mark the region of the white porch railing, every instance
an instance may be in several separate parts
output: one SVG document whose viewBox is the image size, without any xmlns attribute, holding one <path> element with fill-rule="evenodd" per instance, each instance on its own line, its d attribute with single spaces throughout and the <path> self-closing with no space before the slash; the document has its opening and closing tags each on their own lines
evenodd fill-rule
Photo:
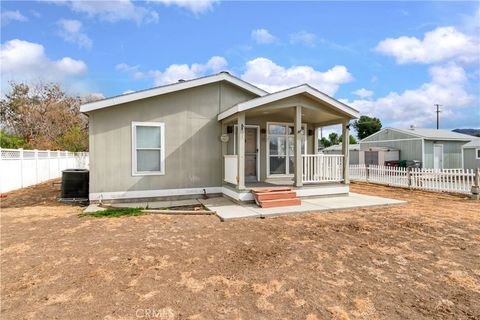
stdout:
<svg viewBox="0 0 480 320">
<path fill-rule="evenodd" d="M 224 158 L 224 181 L 235 185 L 237 184 L 237 180 L 238 164 L 237 155 L 225 155 Z"/>
<path fill-rule="evenodd" d="M 330 182 L 334 182 L 343 181 L 343 155 L 331 155 L 317 154 L 315 155 L 302 155 L 303 165 L 303 172 L 302 179 L 303 183 Z"/>
</svg>

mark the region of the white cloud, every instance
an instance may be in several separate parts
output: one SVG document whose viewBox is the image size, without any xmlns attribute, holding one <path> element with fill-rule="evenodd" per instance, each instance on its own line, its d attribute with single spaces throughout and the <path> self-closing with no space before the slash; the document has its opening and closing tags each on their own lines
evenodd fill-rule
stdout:
<svg viewBox="0 0 480 320">
<path fill-rule="evenodd" d="M 316 36 L 315 34 L 304 31 L 299 31 L 301 32 L 294 33 L 290 35 L 290 43 L 293 44 L 302 44 L 310 47 L 314 47 L 315 45 L 316 40 Z"/>
<path fill-rule="evenodd" d="M 213 5 L 218 2 L 220 1 L 218 0 L 149 0 L 152 2 L 157 2 L 162 3 L 168 6 L 169 5 L 175 5 L 182 8 L 186 9 L 194 13 L 195 14 L 199 14 L 204 13 L 213 9 Z"/>
<path fill-rule="evenodd" d="M 364 87 L 353 92 L 353 94 L 354 94 L 362 98 L 364 98 L 371 97 L 374 93 L 373 91 L 365 89 Z"/>
<path fill-rule="evenodd" d="M 130 20 L 139 23 L 157 23 L 159 17 L 157 12 L 148 8 L 136 5 L 133 1 L 129 0 L 90 1 L 75 0 L 66 0 L 62 1 L 55 1 L 52 3 L 61 4 L 67 4 L 73 11 L 86 14 L 90 17 L 96 17 L 103 21 L 114 22 L 125 20 Z"/>
<path fill-rule="evenodd" d="M 67 79 L 75 77 L 84 74 L 87 70 L 87 66 L 83 61 L 73 59 L 69 57 L 64 57 L 58 60 L 51 60 L 46 56 L 44 48 L 41 44 L 34 43 L 17 39 L 14 39 L 2 44 L 0 48 L 0 72 L 2 80 L 2 87 L 6 88 L 6 82 L 11 80 L 18 81 L 45 81 L 62 82 Z"/>
<path fill-rule="evenodd" d="M 277 38 L 271 34 L 268 30 L 264 29 L 257 29 L 252 31 L 251 35 L 252 39 L 261 44 L 269 44 L 277 42 Z"/>
<path fill-rule="evenodd" d="M 374 50 L 383 54 L 395 57 L 397 63 L 401 64 L 412 63 L 437 63 L 453 59 L 460 62 L 469 63 L 479 60 L 479 49 L 480 43 L 478 39 L 458 31 L 455 27 L 439 27 L 425 34 L 423 39 L 412 37 L 403 36 L 398 38 L 388 38 L 380 42 Z"/>
<path fill-rule="evenodd" d="M 475 102 L 476 97 L 468 93 L 465 87 L 468 81 L 467 76 L 464 69 L 458 65 L 452 62 L 442 66 L 433 66 L 429 68 L 429 73 L 431 78 L 430 82 L 425 83 L 415 89 L 406 90 L 402 93 L 392 92 L 383 97 L 373 100 L 360 99 L 360 100 L 349 101 L 345 100 L 346 103 L 358 109 L 361 113 L 378 117 L 384 122 L 389 122 L 392 126 L 403 127 L 407 127 L 411 125 L 432 127 L 435 122 L 434 108 L 433 104 L 437 103 L 441 104 L 443 109 L 442 116 L 451 119 L 453 119 L 459 116 L 459 109 L 470 106 Z"/>
<path fill-rule="evenodd" d="M 1 25 L 4 26 L 8 24 L 13 21 L 25 22 L 28 21 L 28 18 L 21 13 L 20 11 L 16 10 L 14 11 L 5 11 L 1 12 Z"/>
<path fill-rule="evenodd" d="M 272 92 L 278 91 L 287 88 L 305 83 L 307 83 L 315 87 L 329 95 L 334 95 L 341 84 L 349 82 L 354 79 L 345 66 L 335 66 L 324 72 L 316 70 L 309 66 L 300 66 L 284 67 L 276 64 L 272 61 L 266 58 L 257 58 L 247 62 L 245 71 L 241 78 L 258 86 L 263 89 Z"/>
<path fill-rule="evenodd" d="M 191 65 L 185 64 L 172 64 L 163 71 L 159 70 L 150 70 L 145 72 L 139 71 L 139 66 L 133 66 L 123 63 L 116 65 L 117 70 L 130 73 L 135 79 L 148 78 L 153 78 L 155 85 L 162 85 L 176 82 L 181 79 L 187 80 L 222 71 L 229 65 L 225 58 L 218 56 L 213 56 L 204 64 L 195 63 Z"/>
<path fill-rule="evenodd" d="M 92 47 L 92 41 L 86 34 L 82 32 L 82 22 L 78 20 L 61 19 L 56 24 L 61 28 L 58 32 L 59 36 L 63 38 L 67 42 L 77 44 L 80 48 L 84 48 L 89 49 Z"/>
</svg>

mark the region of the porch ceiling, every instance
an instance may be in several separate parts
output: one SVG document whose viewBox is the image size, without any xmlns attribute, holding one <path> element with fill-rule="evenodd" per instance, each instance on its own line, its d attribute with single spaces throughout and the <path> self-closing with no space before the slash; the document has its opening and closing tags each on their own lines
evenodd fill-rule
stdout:
<svg viewBox="0 0 480 320">
<path fill-rule="evenodd" d="M 292 88 L 240 103 L 218 115 L 218 120 L 224 120 L 228 123 L 228 118 L 235 118 L 235 115 L 240 112 L 245 112 L 246 116 L 250 117 L 257 116 L 267 116 L 270 114 L 280 115 L 290 119 L 294 118 L 294 106 L 302 106 L 302 121 L 313 123 L 320 125 L 327 125 L 333 123 L 338 123 L 347 120 L 358 118 L 359 114 L 358 111 L 343 103 L 322 93 L 319 91 L 307 85 L 303 85 Z"/>
</svg>

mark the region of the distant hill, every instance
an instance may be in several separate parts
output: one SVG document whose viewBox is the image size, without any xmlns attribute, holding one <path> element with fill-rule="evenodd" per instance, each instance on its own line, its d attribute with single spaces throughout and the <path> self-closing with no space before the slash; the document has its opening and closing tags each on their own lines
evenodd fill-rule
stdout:
<svg viewBox="0 0 480 320">
<path fill-rule="evenodd" d="M 451 131 L 455 132 L 470 135 L 480 137 L 480 129 L 455 129 Z"/>
</svg>

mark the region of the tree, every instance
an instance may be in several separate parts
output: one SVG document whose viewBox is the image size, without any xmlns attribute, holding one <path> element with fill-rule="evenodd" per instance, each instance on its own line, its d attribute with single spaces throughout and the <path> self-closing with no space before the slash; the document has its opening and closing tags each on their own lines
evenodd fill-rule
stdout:
<svg viewBox="0 0 480 320">
<path fill-rule="evenodd" d="M 94 100 L 90 97 L 85 98 L 70 96 L 65 93 L 58 84 L 51 83 L 32 85 L 11 82 L 11 91 L 0 101 L 0 114 L 2 121 L 2 126 L 7 132 L 23 140 L 33 148 L 38 149 L 43 149 L 75 151 L 86 151 L 88 147 L 88 121 L 86 116 L 80 113 L 79 107 L 81 103 Z"/>
<path fill-rule="evenodd" d="M 329 140 L 327 138 L 323 137 L 322 137 L 320 141 L 320 143 L 323 148 L 327 148 L 327 147 L 331 146 L 331 144 Z"/>
<path fill-rule="evenodd" d="M 350 134 L 349 137 L 349 144 L 357 144 L 357 141 L 354 136 Z M 343 135 L 341 135 L 338 140 L 340 141 L 338 142 L 343 142 Z"/>
<path fill-rule="evenodd" d="M 331 132 L 328 137 L 329 139 L 330 145 L 335 145 L 339 143 L 340 142 L 338 134 L 334 132 Z"/>
<path fill-rule="evenodd" d="M 0 130 L 0 147 L 3 148 L 12 149 L 25 148 L 29 148 L 28 144 L 22 139 L 16 136 L 7 133 L 2 130 Z"/>
<path fill-rule="evenodd" d="M 362 116 L 352 124 L 357 132 L 357 137 L 361 140 L 379 131 L 382 127 L 381 121 L 378 118 L 365 116 Z"/>
</svg>

